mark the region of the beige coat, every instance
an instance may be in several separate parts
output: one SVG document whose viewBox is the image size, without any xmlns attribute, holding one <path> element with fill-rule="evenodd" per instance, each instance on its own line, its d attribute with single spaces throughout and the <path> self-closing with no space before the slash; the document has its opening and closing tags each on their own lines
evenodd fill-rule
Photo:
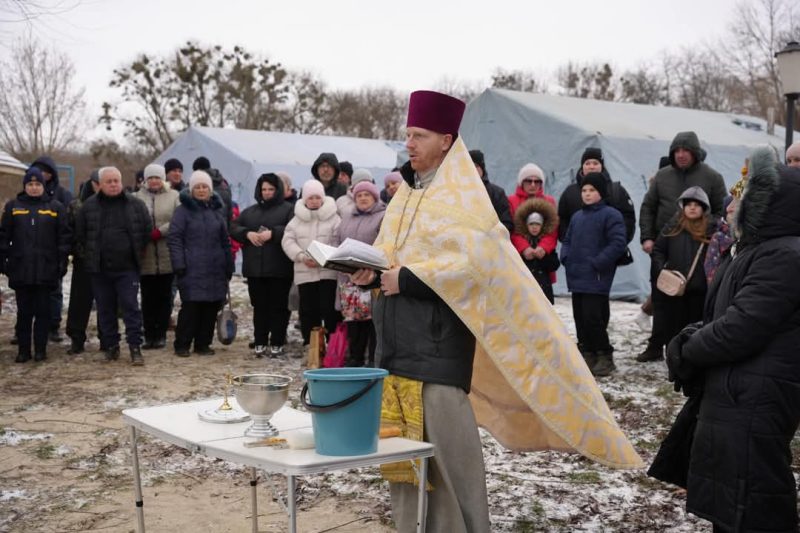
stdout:
<svg viewBox="0 0 800 533">
<path fill-rule="evenodd" d="M 340 220 L 334 199 L 326 196 L 322 206 L 317 210 L 308 210 L 301 198 L 295 205 L 295 216 L 286 226 L 281 245 L 285 253 L 294 263 L 294 281 L 297 285 L 324 280 L 337 280 L 337 271 L 306 266 L 302 260 L 308 256 L 304 253 L 311 241 L 316 240 L 325 244 L 335 245 Z"/>
<path fill-rule="evenodd" d="M 173 214 L 179 203 L 179 192 L 172 190 L 167 183 L 158 193 L 153 193 L 143 188 L 138 191 L 133 195 L 145 203 L 154 228 L 161 232 L 161 238 L 157 241 L 149 240 L 144 249 L 141 264 L 141 275 L 148 275 L 171 274 L 172 270 L 169 252 L 166 239 Z"/>
</svg>

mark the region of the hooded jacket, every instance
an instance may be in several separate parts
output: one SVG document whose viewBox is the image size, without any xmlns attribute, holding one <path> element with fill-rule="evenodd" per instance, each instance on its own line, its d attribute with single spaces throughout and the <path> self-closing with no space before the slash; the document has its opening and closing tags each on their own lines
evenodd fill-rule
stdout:
<svg viewBox="0 0 800 533">
<path fill-rule="evenodd" d="M 540 239 L 539 244 L 547 253 L 553 253 L 556 249 L 558 241 L 558 223 L 556 227 Z M 524 202 L 530 198 L 520 184 L 517 187 L 514 194 L 508 197 L 511 214 L 513 218 L 518 207 Z M 530 246 L 526 238 L 515 231 L 511 235 L 511 242 L 520 254 Z M 546 175 L 542 176 L 543 181 L 542 186 L 538 192 L 533 196 L 537 198 L 542 198 L 555 206 L 556 204 L 552 196 L 544 194 L 544 188 L 546 181 Z M 556 273 L 551 271 L 550 276 L 551 283 L 555 283 L 556 279 Z"/>
<path fill-rule="evenodd" d="M 294 207 L 294 217 L 286 226 L 281 244 L 285 253 L 294 264 L 294 280 L 297 285 L 324 280 L 337 280 L 337 272 L 333 270 L 306 266 L 303 260 L 308 256 L 304 253 L 312 241 L 316 240 L 325 244 L 335 245 L 337 237 L 338 228 L 341 220 L 337 213 L 335 201 L 332 197 L 326 196 L 321 207 L 315 210 L 309 210 L 302 199 L 297 202 Z"/>
<path fill-rule="evenodd" d="M 543 198 L 533 198 L 522 203 L 516 211 L 514 218 L 515 230 L 518 235 L 522 235 L 527 241 L 531 247 L 535 248 L 543 237 L 559 226 L 559 219 L 554 206 Z M 561 265 L 555 252 L 546 254 L 542 259 L 522 260 L 538 280 L 542 272 L 547 273 L 557 270 Z M 537 236 L 532 235 L 528 229 L 527 218 L 535 212 L 543 216 L 542 232 Z"/>
<path fill-rule="evenodd" d="M 681 366 L 702 370 L 705 376 L 699 415 L 691 452 L 687 490 L 687 510 L 720 525 L 725 531 L 797 532 L 797 490 L 791 467 L 791 442 L 800 422 L 800 361 L 797 350 L 800 345 L 800 284 L 796 280 L 800 259 L 800 170 L 779 165 L 772 149 L 759 149 L 751 155 L 749 180 L 735 216 L 740 238 L 730 260 L 721 267 L 709 290 L 705 325 L 691 336 L 680 351 Z"/>
<path fill-rule="evenodd" d="M 681 193 L 692 186 L 699 186 L 705 191 L 709 198 L 712 216 L 716 218 L 723 215 L 723 200 L 727 193 L 724 181 L 721 175 L 705 163 L 706 152 L 702 149 L 696 134 L 690 131 L 678 133 L 670 146 L 669 156 L 671 165 L 658 170 L 641 204 L 639 220 L 640 226 L 640 238 L 642 242 L 655 239 L 677 210 L 677 200 Z M 694 154 L 694 163 L 686 169 L 681 169 L 676 166 L 674 154 L 678 148 L 685 148 Z"/>
<path fill-rule="evenodd" d="M 293 278 L 293 264 L 283 251 L 281 244 L 286 226 L 294 215 L 294 206 L 284 199 L 283 181 L 276 175 L 271 173 L 262 175 L 257 181 L 254 194 L 256 203 L 245 209 L 231 225 L 231 237 L 242 245 L 243 254 L 242 273 L 245 278 L 260 277 Z M 247 232 L 258 232 L 261 227 L 266 228 L 272 231 L 271 239 L 259 247 L 253 245 L 247 238 Z M 261 194 L 261 188 L 264 181 L 272 184 L 276 189 L 275 195 L 269 200 L 264 200 Z"/>
<path fill-rule="evenodd" d="M 45 192 L 52 198 L 57 200 L 65 207 L 69 205 L 73 198 L 72 193 L 60 185 L 57 167 L 53 159 L 47 156 L 41 156 L 34 161 L 31 166 L 35 166 L 43 168 L 52 174 L 52 180 L 45 182 Z"/>
<path fill-rule="evenodd" d="M 327 163 L 334 168 L 334 174 L 332 180 L 325 188 L 325 195 L 329 196 L 335 200 L 347 193 L 347 186 L 341 183 L 339 183 L 337 178 L 340 171 L 339 161 L 334 153 L 323 153 L 315 160 L 310 171 L 315 179 L 321 182 L 318 172 L 319 166 L 323 163 Z"/>
<path fill-rule="evenodd" d="M 66 210 L 61 203 L 45 194 L 38 197 L 30 197 L 23 191 L 13 200 L 6 203 L 0 222 L 0 264 L 8 277 L 9 288 L 16 289 L 28 285 L 57 286 L 66 270 L 67 260 L 70 247 L 71 236 Z"/>
<path fill-rule="evenodd" d="M 162 179 L 163 187 L 157 192 L 152 192 L 145 186 L 133 195 L 143 201 L 147 208 L 154 228 L 158 230 L 158 240 L 153 240 L 152 232 L 144 250 L 141 262 L 141 275 L 160 275 L 173 273 L 166 238 L 169 232 L 171 219 L 179 203 L 179 193 L 171 189 L 170 185 Z"/>
<path fill-rule="evenodd" d="M 179 193 L 180 205 L 176 208 L 170 226 L 167 240 L 173 272 L 182 274 L 176 278 L 182 301 L 220 302 L 226 299 L 229 280 L 234 268 L 226 221 L 224 219 L 224 205 L 218 194 L 213 193 L 208 202 L 201 202 L 192 197 L 188 188 Z"/>
</svg>

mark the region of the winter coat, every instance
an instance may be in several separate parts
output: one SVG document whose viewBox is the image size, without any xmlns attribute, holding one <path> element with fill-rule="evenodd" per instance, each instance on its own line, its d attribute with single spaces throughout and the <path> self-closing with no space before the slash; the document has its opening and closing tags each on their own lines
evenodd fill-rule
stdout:
<svg viewBox="0 0 800 533">
<path fill-rule="evenodd" d="M 95 273 L 118 270 L 123 266 L 139 271 L 141 253 L 149 239 L 153 228 L 150 216 L 144 203 L 130 193 L 124 192 L 117 196 L 111 198 L 99 192 L 87 199 L 77 213 L 75 221 L 75 241 L 82 251 L 87 273 Z M 132 259 L 132 264 L 127 266 L 128 258 Z"/>
<path fill-rule="evenodd" d="M 539 241 L 539 246 L 543 248 L 547 253 L 551 253 L 555 252 L 558 241 L 558 223 L 556 227 L 550 232 L 544 235 Z M 518 186 L 514 194 L 508 197 L 511 215 L 513 220 L 515 212 L 521 204 L 530 198 L 520 185 Z M 526 238 L 515 231 L 511 235 L 511 241 L 514 246 L 520 253 L 530 246 Z M 553 197 L 544 193 L 543 188 L 534 196 L 537 198 L 542 198 L 549 202 L 555 206 L 555 201 Z M 551 272 L 549 276 L 552 284 L 556 282 L 556 276 L 555 272 Z"/>
<path fill-rule="evenodd" d="M 627 242 L 630 243 L 634 237 L 636 224 L 636 216 L 634 206 L 628 192 L 620 182 L 612 180 L 604 167 L 601 173 L 606 179 L 606 187 L 607 195 L 605 199 L 610 206 L 615 208 L 622 214 L 625 225 Z M 572 216 L 584 206 L 581 196 L 581 184 L 583 177 L 582 169 L 576 175 L 574 183 L 570 184 L 562 193 L 558 203 L 559 231 L 559 240 L 563 242 Z"/>
<path fill-rule="evenodd" d="M 228 283 L 234 268 L 226 222 L 224 218 L 224 205 L 218 194 L 213 193 L 208 202 L 200 202 L 191 196 L 189 189 L 185 189 L 179 196 L 180 204 L 176 209 L 171 222 L 167 239 L 173 271 L 177 276 L 177 282 L 182 301 L 215 302 L 223 301 L 227 296 Z"/>
<path fill-rule="evenodd" d="M 791 467 L 791 442 L 800 422 L 800 285 L 797 281 L 797 266 L 800 261 L 800 170 L 778 165 L 770 149 L 756 150 L 750 158 L 750 179 L 734 220 L 740 235 L 732 260 L 724 264 L 709 290 L 707 323 L 687 340 L 680 353 L 681 363 L 705 372 L 702 402 L 691 453 L 687 491 L 687 510 L 722 526 L 728 531 L 797 532 L 797 490 Z"/>
<path fill-rule="evenodd" d="M 334 168 L 334 174 L 330 183 L 326 186 L 324 186 L 325 191 L 325 195 L 330 197 L 336 200 L 347 193 L 347 187 L 344 183 L 339 183 L 337 179 L 340 171 L 340 167 L 337 157 L 332 153 L 323 153 L 315 160 L 310 171 L 315 179 L 321 182 L 318 172 L 318 167 L 323 163 L 327 163 Z"/>
<path fill-rule="evenodd" d="M 685 292 L 689 293 L 693 292 L 704 293 L 707 289 L 707 282 L 704 268 L 705 256 L 709 245 L 695 241 L 688 232 L 682 231 L 676 235 L 672 235 L 678 220 L 676 216 L 662 231 L 655 242 L 651 256 L 651 281 L 655 282 L 662 269 L 676 270 L 687 276 L 700 246 L 704 245 L 691 278 L 688 279 Z M 707 239 L 713 235 L 715 228 L 714 223 L 709 223 L 706 234 Z"/>
<path fill-rule="evenodd" d="M 515 230 L 517 234 L 524 236 L 531 247 L 536 248 L 539 244 L 544 235 L 551 233 L 559 225 L 559 218 L 553 205 L 543 198 L 534 198 L 526 201 L 517 208 L 514 216 Z M 539 284 L 544 289 L 551 284 L 549 274 L 559 268 L 560 263 L 556 252 L 549 252 L 541 259 L 528 260 L 522 257 L 523 261 Z M 544 219 L 541 232 L 537 237 L 528 232 L 527 217 L 535 212 L 541 214 Z"/>
<path fill-rule="evenodd" d="M 677 201 L 681 193 L 692 186 L 699 186 L 705 191 L 709 198 L 712 215 L 716 218 L 723 215 L 723 202 L 726 192 L 724 181 L 721 175 L 703 162 L 706 154 L 700 146 L 697 136 L 692 132 L 684 132 L 677 135 L 673 141 L 669 152 L 671 165 L 660 169 L 655 176 L 641 204 L 639 220 L 641 241 L 655 240 L 662 229 L 670 220 L 678 209 Z M 675 165 L 674 152 L 679 148 L 686 148 L 694 154 L 695 163 L 687 169 L 680 169 Z"/>
<path fill-rule="evenodd" d="M 153 225 L 154 230 L 159 230 L 154 241 L 152 235 L 145 246 L 144 253 L 142 257 L 141 275 L 152 275 L 171 274 L 172 270 L 166 238 L 169 232 L 170 223 L 175 210 L 179 204 L 179 193 L 173 190 L 165 183 L 163 188 L 158 192 L 154 193 L 145 188 L 141 189 L 134 195 L 145 203 Z"/>
<path fill-rule="evenodd" d="M 52 180 L 45 182 L 45 191 L 48 196 L 60 202 L 65 207 L 69 205 L 73 198 L 72 193 L 68 190 L 60 185 L 58 171 L 57 167 L 53 159 L 47 156 L 41 156 L 34 161 L 31 166 L 44 167 L 52 174 Z"/>
<path fill-rule="evenodd" d="M 582 293 L 608 295 L 616 272 L 616 262 L 626 250 L 625 229 L 624 222 L 621 214 L 602 200 L 595 204 L 585 206 L 573 216 L 561 249 L 561 263 L 565 266 L 568 289 L 574 293 Z"/>
<path fill-rule="evenodd" d="M 30 197 L 24 191 L 5 204 L 0 223 L 0 264 L 8 279 L 9 287 L 16 289 L 28 285 L 56 286 L 66 272 L 71 239 L 71 234 L 67 219 L 66 209 L 61 203 L 45 194 L 40 197 Z"/>
<path fill-rule="evenodd" d="M 73 265 L 77 262 L 83 263 L 84 255 L 83 246 L 79 246 L 75 238 L 75 227 L 77 214 L 83 204 L 87 199 L 95 194 L 89 179 L 81 185 L 78 197 L 72 200 L 67 207 L 67 218 L 71 233 L 71 253 L 73 257 Z"/>
<path fill-rule="evenodd" d="M 219 196 L 223 204 L 223 215 L 227 225 L 229 225 L 233 217 L 233 203 L 231 190 L 229 185 L 218 169 L 214 168 L 211 168 L 206 171 L 212 180 L 213 192 Z"/>
<path fill-rule="evenodd" d="M 306 266 L 302 259 L 307 257 L 305 251 L 313 240 L 333 245 L 337 237 L 338 228 L 341 220 L 336 211 L 336 204 L 333 198 L 326 196 L 321 207 L 316 210 L 309 210 L 302 200 L 297 202 L 294 209 L 294 217 L 286 226 L 281 244 L 285 253 L 294 263 L 294 282 L 298 285 L 305 283 L 316 282 L 324 279 L 331 280 L 337 280 L 337 272 L 333 270 Z"/>
<path fill-rule="evenodd" d="M 285 278 L 293 278 L 293 262 L 286 256 L 281 245 L 285 229 L 287 225 L 294 215 L 294 207 L 288 202 L 284 198 L 282 181 L 276 176 L 271 182 L 276 188 L 275 196 L 266 202 L 261 195 L 261 187 L 265 179 L 262 177 L 258 179 L 255 189 L 255 195 L 256 203 L 245 209 L 231 225 L 231 236 L 242 245 L 243 254 L 242 275 L 247 278 L 260 278 L 264 277 Z M 262 227 L 272 230 L 272 238 L 259 247 L 253 245 L 247 238 L 247 233 L 252 231 L 256 232 Z"/>
<path fill-rule="evenodd" d="M 500 221 L 506 228 L 512 235 L 514 228 L 514 224 L 507 195 L 503 188 L 489 181 L 486 172 L 482 179 L 488 195 L 494 209 L 497 214 Z"/>
</svg>

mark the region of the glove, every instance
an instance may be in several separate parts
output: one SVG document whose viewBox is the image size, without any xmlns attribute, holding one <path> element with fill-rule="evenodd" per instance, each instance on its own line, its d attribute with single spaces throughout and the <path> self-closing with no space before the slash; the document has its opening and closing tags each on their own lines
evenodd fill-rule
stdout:
<svg viewBox="0 0 800 533">
<path fill-rule="evenodd" d="M 696 368 L 687 361 L 682 358 L 682 348 L 692 335 L 702 327 L 702 322 L 695 322 L 684 327 L 679 334 L 674 337 L 668 344 L 666 352 L 666 360 L 669 372 L 668 380 L 674 383 L 674 388 L 675 392 L 679 392 L 683 389 L 684 395 L 690 396 L 702 389 L 702 381 Z"/>
<path fill-rule="evenodd" d="M 156 228 L 152 230 L 151 235 L 151 241 L 156 242 L 162 238 L 162 234 L 160 230 Z"/>
<path fill-rule="evenodd" d="M 186 268 L 179 268 L 174 270 L 174 275 L 175 273 L 176 277 L 181 278 L 186 275 Z"/>
</svg>

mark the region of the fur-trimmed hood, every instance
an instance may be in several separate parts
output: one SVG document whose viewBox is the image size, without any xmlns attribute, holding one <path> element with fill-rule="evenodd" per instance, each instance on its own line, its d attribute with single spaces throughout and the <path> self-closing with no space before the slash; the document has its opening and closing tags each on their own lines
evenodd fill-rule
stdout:
<svg viewBox="0 0 800 533">
<path fill-rule="evenodd" d="M 537 198 L 529 199 L 522 203 L 516 211 L 514 217 L 515 230 L 521 235 L 528 237 L 530 235 L 526 222 L 528 216 L 534 212 L 541 214 L 544 220 L 541 234 L 538 237 L 551 233 L 558 223 L 558 217 L 556 207 L 548 201 L 543 198 Z"/>
<path fill-rule="evenodd" d="M 800 236 L 800 170 L 779 164 L 778 156 L 772 147 L 762 147 L 757 149 L 750 155 L 749 178 L 742 197 L 737 207 L 734 217 L 734 226 L 740 248 L 749 245 L 784 236 Z"/>
</svg>

